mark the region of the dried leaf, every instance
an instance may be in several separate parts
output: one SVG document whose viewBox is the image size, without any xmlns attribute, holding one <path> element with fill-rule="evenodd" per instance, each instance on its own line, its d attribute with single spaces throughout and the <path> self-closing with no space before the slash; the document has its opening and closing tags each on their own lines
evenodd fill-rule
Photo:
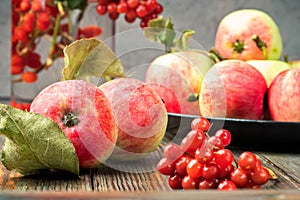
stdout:
<svg viewBox="0 0 300 200">
<path fill-rule="evenodd" d="M 65 57 L 65 66 L 63 70 L 63 76 L 65 80 L 84 79 L 90 76 L 94 76 L 98 78 L 110 76 L 111 77 L 122 77 L 124 73 L 123 67 L 120 61 L 109 47 L 108 47 L 101 41 L 97 39 L 93 38 L 88 39 L 84 38 L 79 40 L 78 40 L 65 47 L 64 51 Z"/>
<path fill-rule="evenodd" d="M 41 115 L 20 110 L 4 104 L 0 104 L 0 134 L 4 134 L 5 138 L 4 144 L 2 150 L 2 157 L 1 161 L 8 170 L 16 170 L 22 174 L 27 174 L 34 173 L 39 170 L 47 169 L 62 170 L 71 172 L 78 175 L 79 173 L 79 162 L 73 145 L 60 128 L 54 121 Z"/>
</svg>

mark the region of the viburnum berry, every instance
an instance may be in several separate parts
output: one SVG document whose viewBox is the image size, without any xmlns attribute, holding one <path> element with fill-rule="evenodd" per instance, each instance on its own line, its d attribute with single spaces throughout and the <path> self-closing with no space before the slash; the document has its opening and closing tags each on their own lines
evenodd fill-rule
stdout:
<svg viewBox="0 0 300 200">
<path fill-rule="evenodd" d="M 106 14 L 107 10 L 107 6 L 102 4 L 98 4 L 96 7 L 96 11 L 99 15 L 103 15 Z"/>
<path fill-rule="evenodd" d="M 182 189 L 182 185 L 181 184 L 183 177 L 183 176 L 177 173 L 174 173 L 174 174 L 170 176 L 168 180 L 168 185 L 169 183 L 170 188 L 175 189 Z"/>
<path fill-rule="evenodd" d="M 159 14 L 163 12 L 163 6 L 161 4 L 157 3 L 157 6 L 155 11 L 158 15 Z"/>
<path fill-rule="evenodd" d="M 107 6 L 107 11 L 110 13 L 116 13 L 117 11 L 117 4 L 113 2 L 111 4 L 110 2 Z"/>
<path fill-rule="evenodd" d="M 269 169 L 263 167 L 258 157 L 253 153 L 246 151 L 239 155 L 237 161 L 234 160 L 234 156 L 231 150 L 224 148 L 231 142 L 231 135 L 229 131 L 224 129 L 221 129 L 216 132 L 214 136 L 210 136 L 204 133 L 203 129 L 196 125 L 203 119 L 198 117 L 191 124 L 191 131 L 182 139 L 179 152 L 179 145 L 171 144 L 167 145 L 164 151 L 164 157 L 160 162 L 158 170 L 160 173 L 169 175 L 168 183 L 171 189 L 207 189 L 230 190 L 234 190 L 238 188 L 260 189 L 263 184 L 267 183 L 270 179 Z M 199 132 L 201 136 L 201 140 L 194 140 Z M 202 126 L 206 131 L 209 129 L 208 126 Z M 176 160 L 177 156 L 180 152 L 181 156 Z M 166 162 L 166 161 L 170 159 L 174 160 Z"/>
<path fill-rule="evenodd" d="M 175 166 L 175 168 L 178 173 L 182 175 L 187 175 L 187 166 L 192 159 L 191 157 L 187 156 L 182 156 L 176 161 Z"/>
<path fill-rule="evenodd" d="M 209 179 L 202 179 L 204 180 L 200 180 L 198 187 L 198 189 L 216 189 L 218 185 L 217 183 L 217 179 L 213 179 L 207 180 Z"/>
<path fill-rule="evenodd" d="M 156 10 L 157 6 L 157 1 L 155 0 L 147 0 L 145 3 L 146 8 L 150 14 L 152 12 L 155 10 Z"/>
<path fill-rule="evenodd" d="M 234 159 L 234 157 L 231 151 L 227 149 L 221 149 L 217 151 L 214 156 L 214 160 L 219 167 L 221 168 L 225 168 L 231 165 L 232 165 L 232 163 Z"/>
<path fill-rule="evenodd" d="M 203 173 L 202 175 L 204 179 L 217 179 L 219 176 L 219 169 L 217 165 L 212 163 L 208 164 L 204 164 L 202 173 Z"/>
<path fill-rule="evenodd" d="M 139 4 L 140 3 L 139 0 L 127 0 L 127 3 L 128 7 L 132 8 L 136 8 Z"/>
<path fill-rule="evenodd" d="M 25 41 L 27 40 L 27 36 L 26 32 L 22 26 L 18 26 L 20 27 L 15 27 L 13 33 L 13 40 L 20 41 Z"/>
<path fill-rule="evenodd" d="M 125 16 L 125 20 L 129 23 L 131 23 L 135 21 L 136 17 L 136 13 L 134 9 L 130 9 L 126 12 Z"/>
<path fill-rule="evenodd" d="M 221 181 L 218 186 L 218 190 L 236 190 L 237 187 L 236 187 L 235 183 L 229 180 L 223 180 L 225 181 Z"/>
<path fill-rule="evenodd" d="M 136 13 L 138 17 L 142 18 L 148 14 L 146 6 L 141 4 L 142 5 L 139 5 L 136 9 Z"/>
<path fill-rule="evenodd" d="M 213 160 L 214 156 L 214 152 L 210 146 L 211 145 L 203 144 L 205 145 L 201 148 L 198 148 L 195 153 L 195 158 L 199 163 L 206 164 L 210 163 Z"/>
<path fill-rule="evenodd" d="M 113 13 L 109 13 L 109 18 L 114 21 L 115 20 L 119 17 L 119 13 L 115 12 Z"/>
<path fill-rule="evenodd" d="M 193 178 L 187 175 L 188 176 L 185 176 L 182 180 L 182 188 L 185 189 L 197 189 L 199 184 L 199 179 Z"/>
<path fill-rule="evenodd" d="M 247 151 L 245 152 L 244 152 L 239 156 L 238 161 L 238 166 L 247 171 L 253 171 L 255 169 L 256 165 L 257 158 L 256 157 L 253 153 Z"/>
<path fill-rule="evenodd" d="M 196 161 L 198 160 L 194 159 L 193 159 L 188 163 L 187 168 L 187 174 L 192 178 L 200 178 L 202 175 L 203 169 L 203 165 Z"/>
<path fill-rule="evenodd" d="M 167 159 L 168 158 L 163 158 L 158 162 L 157 167 L 158 171 L 162 174 L 166 175 L 170 175 L 174 174 L 175 170 L 175 164 Z"/>
<path fill-rule="evenodd" d="M 34 12 L 39 12 L 43 10 L 43 8 L 42 1 L 40 0 L 32 0 L 31 7 Z"/>
<path fill-rule="evenodd" d="M 117 6 L 117 12 L 120 13 L 126 13 L 128 11 L 128 7 L 126 2 L 120 2 Z"/>
<path fill-rule="evenodd" d="M 234 182 L 236 186 L 240 187 L 244 187 L 248 184 L 249 180 L 248 177 L 248 173 L 244 170 L 240 168 L 236 168 L 236 170 L 235 168 L 231 174 L 230 179 L 230 180 Z"/>
<path fill-rule="evenodd" d="M 231 134 L 228 130 L 224 129 L 219 129 L 215 134 L 216 137 L 220 138 L 220 139 L 222 142 L 224 146 L 225 147 L 229 145 L 231 141 Z"/>
<path fill-rule="evenodd" d="M 196 130 L 199 129 L 203 131 L 207 131 L 209 129 L 210 125 L 210 123 L 206 118 L 202 117 L 196 117 L 198 118 L 194 118 L 191 123 L 191 128 L 192 130 Z"/>
<path fill-rule="evenodd" d="M 33 72 L 29 71 L 26 71 L 22 73 L 21 78 L 24 82 L 28 83 L 32 83 L 36 81 L 37 79 L 37 74 Z"/>
<path fill-rule="evenodd" d="M 269 173 L 267 169 L 263 167 L 259 167 L 261 168 L 258 168 L 251 172 L 249 177 L 250 177 L 251 180 L 253 184 L 258 185 L 262 185 L 266 183 L 270 178 L 270 177 Z"/>
<path fill-rule="evenodd" d="M 183 152 L 186 152 L 191 154 L 192 155 L 194 154 L 197 149 L 197 148 L 201 147 L 204 141 L 205 137 L 204 133 L 203 131 L 195 130 L 191 130 L 183 139 L 181 142 L 181 148 Z"/>
<path fill-rule="evenodd" d="M 164 155 L 168 160 L 173 161 L 177 160 L 181 155 L 181 150 L 180 146 L 174 143 L 171 143 L 167 145 L 164 149 Z"/>
<path fill-rule="evenodd" d="M 101 35 L 102 31 L 102 30 L 99 26 L 91 25 L 90 26 L 86 26 L 82 28 L 79 29 L 79 35 L 80 35 L 85 38 L 90 38 L 95 37 Z"/>
<path fill-rule="evenodd" d="M 22 0 L 20 4 L 20 10 L 23 12 L 27 12 L 31 9 L 31 5 L 30 1 L 26 0 Z"/>
</svg>

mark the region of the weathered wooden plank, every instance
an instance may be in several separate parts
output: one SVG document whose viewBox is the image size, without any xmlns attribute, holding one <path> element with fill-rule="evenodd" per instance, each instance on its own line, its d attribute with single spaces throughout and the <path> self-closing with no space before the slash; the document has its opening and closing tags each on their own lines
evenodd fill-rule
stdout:
<svg viewBox="0 0 300 200">
<path fill-rule="evenodd" d="M 214 191 L 209 190 L 207 191 L 187 191 L 165 192 L 72 192 L 68 193 L 54 192 L 44 192 L 26 193 L 12 192 L 0 193 L 0 198 L 4 200 L 14 200 L 16 199 L 21 200 L 50 199 L 54 199 L 67 200 L 65 199 L 81 200 L 88 199 L 93 200 L 100 199 L 115 200 L 119 199 L 126 200 L 135 200 L 139 199 L 146 200 L 175 200 L 179 199 L 202 200 L 213 200 L 217 199 L 228 200 L 268 200 L 272 199 L 289 200 L 300 200 L 300 192 L 291 190 L 261 191 L 253 191 L 249 190 L 228 192 Z"/>
<path fill-rule="evenodd" d="M 63 192 L 80 191 L 93 191 L 90 178 L 90 172 L 85 172 L 80 175 L 80 177 L 75 176 L 67 172 L 58 172 L 42 171 L 36 174 L 24 176 L 14 171 L 10 171 L 6 170 L 2 164 L 0 164 L 0 177 L 1 191 L 13 191 L 11 190 L 18 191 L 30 192 L 49 191 Z"/>
</svg>

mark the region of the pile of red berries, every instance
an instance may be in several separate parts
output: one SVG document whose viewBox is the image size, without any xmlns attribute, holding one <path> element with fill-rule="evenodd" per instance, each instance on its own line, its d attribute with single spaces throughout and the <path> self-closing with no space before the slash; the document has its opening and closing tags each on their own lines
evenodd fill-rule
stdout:
<svg viewBox="0 0 300 200">
<path fill-rule="evenodd" d="M 119 17 L 120 14 L 124 14 L 125 20 L 129 23 L 133 23 L 136 19 L 137 18 L 141 18 L 140 25 L 143 28 L 148 26 L 148 22 L 149 20 L 157 18 L 157 17 L 163 10 L 163 6 L 155 0 L 98 0 L 98 5 L 96 6 L 96 10 L 99 15 L 104 15 L 108 12 L 110 19 L 115 20 Z"/>
<path fill-rule="evenodd" d="M 231 133 L 225 129 L 218 130 L 213 136 L 210 137 L 206 134 L 210 127 L 210 122 L 205 118 L 199 117 L 194 119 L 191 124 L 191 130 L 182 140 L 180 145 L 173 143 L 167 145 L 164 150 L 164 156 L 157 165 L 158 170 L 161 174 L 169 176 L 168 183 L 171 189 L 206 189 L 233 190 L 239 188 L 249 188 L 258 189 L 270 179 L 270 175 L 267 168 L 263 167 L 258 157 L 252 153 L 247 151 L 240 154 L 236 162 L 233 154 L 230 150 L 225 148 L 231 143 Z"/>
<path fill-rule="evenodd" d="M 12 31 L 11 42 L 11 66 L 12 82 L 14 83 L 18 82 L 33 83 L 37 81 L 39 72 L 50 67 L 55 59 L 63 56 L 63 48 L 72 42 L 76 39 L 94 37 L 100 35 L 102 31 L 101 27 L 95 26 L 79 27 L 77 30 L 77 34 L 74 38 L 71 36 L 72 29 L 69 23 L 70 12 L 67 12 L 67 7 L 60 2 L 61 7 L 59 7 L 59 2 L 55 0 L 47 0 L 43 1 L 39 0 L 12 0 L 11 15 L 11 27 Z M 50 47 L 48 52 L 42 52 L 37 50 L 38 44 L 46 38 L 49 40 Z M 20 103 L 12 100 L 11 106 L 24 110 L 28 110 L 28 103 Z M 41 53 L 45 53 L 46 58 L 45 59 Z"/>
</svg>

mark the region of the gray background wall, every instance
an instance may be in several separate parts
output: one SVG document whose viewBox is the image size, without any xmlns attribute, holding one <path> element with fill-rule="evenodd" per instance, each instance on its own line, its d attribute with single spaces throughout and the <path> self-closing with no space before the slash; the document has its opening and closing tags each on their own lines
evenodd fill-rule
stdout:
<svg viewBox="0 0 300 200">
<path fill-rule="evenodd" d="M 164 7 L 163 17 L 172 17 L 176 30 L 181 31 L 188 28 L 195 30 L 196 34 L 192 38 L 192 46 L 196 48 L 201 48 L 207 50 L 213 46 L 215 34 L 219 21 L 228 13 L 234 10 L 244 8 L 254 8 L 261 9 L 270 14 L 277 23 L 281 31 L 284 47 L 283 54 L 289 55 L 290 59 L 300 59 L 300 0 L 183 0 L 158 0 Z M 139 20 L 132 24 L 126 23 L 123 17 L 119 18 L 115 25 L 115 37 L 111 37 L 113 32 L 112 23 L 105 17 L 97 16 L 93 7 L 91 7 L 88 15 L 85 16 L 83 24 L 91 24 L 96 23 L 103 27 L 104 33 L 100 38 L 108 44 L 112 46 L 115 41 L 115 51 L 122 61 L 125 67 L 131 67 L 142 66 L 142 73 L 149 62 L 157 55 L 163 53 L 163 46 L 156 44 L 152 44 L 143 37 L 143 33 L 139 27 Z M 10 96 L 10 69 L 9 65 L 10 45 L 10 0 L 0 0 L 0 58 L 0 98 Z M 46 85 L 50 83 L 54 79 L 59 79 L 61 68 L 64 64 L 60 61 L 52 70 L 52 76 L 44 75 L 40 80 Z M 37 93 L 42 83 L 38 82 L 37 86 L 25 89 Z M 46 81 L 51 77 L 51 81 Z M 24 91 L 24 88 L 19 89 Z"/>
</svg>

